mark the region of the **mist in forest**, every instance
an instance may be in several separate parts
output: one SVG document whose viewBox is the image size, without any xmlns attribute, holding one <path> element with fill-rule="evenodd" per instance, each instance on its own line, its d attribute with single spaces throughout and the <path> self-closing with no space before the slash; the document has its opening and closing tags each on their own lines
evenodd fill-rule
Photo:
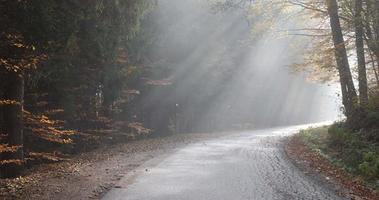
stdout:
<svg viewBox="0 0 379 200">
<path fill-rule="evenodd" d="M 303 51 L 301 47 L 306 47 L 308 38 L 299 39 L 298 36 L 289 36 L 272 30 L 283 30 L 297 28 L 300 24 L 298 19 L 276 15 L 269 30 L 261 32 L 254 30 L 260 24 L 264 24 L 262 16 L 254 18 L 254 13 L 249 13 L 249 8 L 244 7 L 240 8 L 219 9 L 207 1 L 190 0 L 186 1 L 158 0 L 156 9 L 145 20 L 149 27 L 153 27 L 158 33 L 156 41 L 148 51 L 149 59 L 145 62 L 151 67 L 154 78 L 169 81 L 169 86 L 153 88 L 144 98 L 144 104 L 152 110 L 150 127 L 156 130 L 159 124 L 166 124 L 167 120 L 178 132 L 199 132 L 225 130 L 258 128 L 309 123 L 337 119 L 339 115 L 339 106 L 335 87 L 324 84 L 307 81 L 307 74 L 294 71 L 291 66 L 300 61 Z"/>
</svg>

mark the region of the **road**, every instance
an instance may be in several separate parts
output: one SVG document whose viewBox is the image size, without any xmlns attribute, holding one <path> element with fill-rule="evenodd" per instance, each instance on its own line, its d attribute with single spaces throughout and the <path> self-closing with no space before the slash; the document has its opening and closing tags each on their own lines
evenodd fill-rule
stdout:
<svg viewBox="0 0 379 200">
<path fill-rule="evenodd" d="M 186 146 L 170 154 L 155 158 L 147 162 L 137 170 L 120 181 L 118 185 L 103 197 L 103 200 L 222 200 L 277 200 L 306 199 L 335 200 L 342 199 L 326 186 L 301 172 L 287 159 L 283 149 L 283 137 L 293 134 L 306 126 L 295 126 L 293 127 L 275 128 L 271 129 L 239 132 Z"/>
</svg>

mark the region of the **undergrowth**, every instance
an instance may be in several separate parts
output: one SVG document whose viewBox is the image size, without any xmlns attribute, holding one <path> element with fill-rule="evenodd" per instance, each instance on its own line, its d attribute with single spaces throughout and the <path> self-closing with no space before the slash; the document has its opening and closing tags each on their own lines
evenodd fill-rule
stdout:
<svg viewBox="0 0 379 200">
<path fill-rule="evenodd" d="M 366 181 L 368 185 L 379 191 L 379 146 L 377 142 L 370 139 L 369 135 L 378 134 L 377 130 L 363 131 L 365 130 L 355 131 L 351 131 L 344 127 L 344 123 L 336 123 L 328 127 L 313 128 L 301 131 L 300 135 L 304 142 L 312 149 L 318 152 L 329 160 L 335 165 L 342 168 L 351 174 L 362 178 Z"/>
</svg>

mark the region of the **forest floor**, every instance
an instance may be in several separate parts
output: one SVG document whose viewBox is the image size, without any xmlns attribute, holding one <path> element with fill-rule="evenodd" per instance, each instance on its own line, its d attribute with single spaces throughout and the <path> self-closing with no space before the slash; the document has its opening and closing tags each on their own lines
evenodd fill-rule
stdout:
<svg viewBox="0 0 379 200">
<path fill-rule="evenodd" d="M 204 139 L 217 137 L 224 134 L 209 134 L 187 134 L 175 135 L 159 138 L 152 138 L 129 142 L 123 144 L 109 145 L 104 146 L 93 151 L 77 155 L 69 160 L 58 163 L 48 164 L 41 165 L 28 170 L 25 176 L 15 179 L 8 179 L 0 180 L 0 199 L 8 200 L 23 199 L 27 200 L 32 199 L 46 200 L 51 199 L 69 199 L 73 200 L 86 199 L 99 199 L 103 193 L 107 192 L 110 188 L 115 187 L 116 182 L 128 173 L 132 171 L 146 161 L 158 155 L 162 155 L 181 147 Z"/>
<path fill-rule="evenodd" d="M 303 170 L 305 174 L 312 176 L 324 177 L 325 181 L 331 184 L 338 185 L 337 187 L 340 188 L 339 195 L 347 197 L 354 200 L 375 200 L 379 199 L 379 193 L 368 187 L 360 177 L 353 175 L 340 168 L 335 165 L 318 151 L 310 147 L 299 134 L 291 137 L 287 143 L 285 149 L 288 156 L 294 163 L 298 167 Z"/>
</svg>

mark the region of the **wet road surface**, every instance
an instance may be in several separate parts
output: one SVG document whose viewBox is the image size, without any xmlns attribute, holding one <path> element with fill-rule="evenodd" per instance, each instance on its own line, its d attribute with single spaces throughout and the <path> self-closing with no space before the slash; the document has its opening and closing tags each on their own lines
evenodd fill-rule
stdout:
<svg viewBox="0 0 379 200">
<path fill-rule="evenodd" d="M 288 127 L 251 131 L 246 131 L 189 145 L 171 154 L 156 158 L 149 161 L 133 173 L 122 179 L 118 185 L 103 197 L 103 200 L 209 200 L 280 200 L 303 199 L 337 200 L 342 199 L 324 185 L 304 174 L 299 170 L 287 159 L 283 149 L 283 137 L 287 136 L 296 132 L 305 126 Z"/>
</svg>

